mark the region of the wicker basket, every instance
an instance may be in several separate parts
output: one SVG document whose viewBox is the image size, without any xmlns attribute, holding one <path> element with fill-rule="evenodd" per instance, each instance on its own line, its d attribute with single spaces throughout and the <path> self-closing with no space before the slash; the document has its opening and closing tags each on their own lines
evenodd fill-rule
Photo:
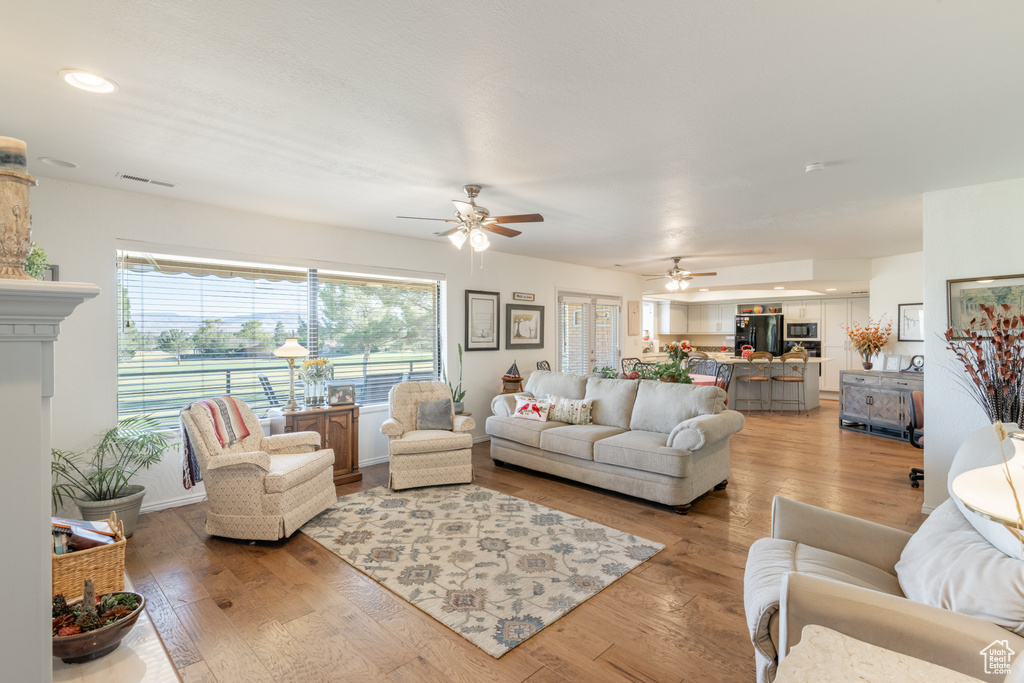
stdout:
<svg viewBox="0 0 1024 683">
<path fill-rule="evenodd" d="M 83 593 L 84 581 L 88 578 L 93 580 L 97 597 L 106 593 L 124 591 L 125 541 L 123 530 L 123 523 L 117 520 L 114 512 L 107 522 L 112 530 L 116 532 L 115 542 L 107 545 L 60 555 L 52 554 L 52 594 L 63 594 L 69 602 Z"/>
</svg>

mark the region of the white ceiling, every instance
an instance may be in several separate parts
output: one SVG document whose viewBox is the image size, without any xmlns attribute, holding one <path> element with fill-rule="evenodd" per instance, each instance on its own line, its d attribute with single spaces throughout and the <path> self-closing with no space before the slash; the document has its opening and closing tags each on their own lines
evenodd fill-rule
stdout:
<svg viewBox="0 0 1024 683">
<path fill-rule="evenodd" d="M 665 270 L 672 255 L 693 255 L 680 265 L 695 270 L 812 258 L 867 258 L 921 250 L 921 192 L 1024 176 L 1024 3 L 915 0 L 719 2 L 524 1 L 397 3 L 378 0 L 191 0 L 75 2 L 36 1 L 6 4 L 0 55 L 0 133 L 28 141 L 31 173 L 46 176 L 405 236 L 428 238 L 440 223 L 397 220 L 396 215 L 448 217 L 464 183 L 484 185 L 479 202 L 496 214 L 541 212 L 546 222 L 523 226 L 524 236 L 491 240 L 500 251 L 642 272 Z M 121 85 L 118 94 L 102 96 L 72 90 L 56 74 L 69 66 L 101 73 Z M 119 171 L 179 184 L 173 190 L 144 186 L 114 178 Z M 42 155 L 77 162 L 78 169 L 57 169 L 35 161 Z M 827 170 L 805 174 L 804 165 L 821 161 Z"/>
</svg>

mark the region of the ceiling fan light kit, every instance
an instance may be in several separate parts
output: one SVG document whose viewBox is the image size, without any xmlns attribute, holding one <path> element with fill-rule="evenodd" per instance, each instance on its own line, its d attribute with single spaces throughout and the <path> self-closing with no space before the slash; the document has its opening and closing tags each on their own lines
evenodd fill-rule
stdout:
<svg viewBox="0 0 1024 683">
<path fill-rule="evenodd" d="M 689 281 L 695 277 L 708 276 L 716 276 L 717 272 L 694 273 L 679 267 L 679 262 L 684 257 L 672 257 L 673 265 L 665 275 L 654 275 L 648 274 L 649 279 L 658 279 L 667 278 L 666 289 L 670 291 L 680 291 L 686 289 L 689 285 Z"/>
<path fill-rule="evenodd" d="M 455 247 L 460 250 L 467 239 L 466 235 L 463 231 L 459 230 L 458 231 L 451 233 L 448 237 Z"/>
</svg>

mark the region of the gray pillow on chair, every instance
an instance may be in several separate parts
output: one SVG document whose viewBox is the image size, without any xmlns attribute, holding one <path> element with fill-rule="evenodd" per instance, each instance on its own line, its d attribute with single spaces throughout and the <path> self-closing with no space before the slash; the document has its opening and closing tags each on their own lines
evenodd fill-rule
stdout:
<svg viewBox="0 0 1024 683">
<path fill-rule="evenodd" d="M 452 401 L 449 397 L 433 401 L 422 401 L 417 404 L 417 429 L 424 430 L 444 430 L 451 431 L 453 428 Z"/>
</svg>

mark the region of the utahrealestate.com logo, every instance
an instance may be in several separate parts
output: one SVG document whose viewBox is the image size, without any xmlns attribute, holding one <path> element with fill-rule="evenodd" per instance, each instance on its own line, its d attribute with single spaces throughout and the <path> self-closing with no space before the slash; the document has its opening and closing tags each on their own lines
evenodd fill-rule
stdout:
<svg viewBox="0 0 1024 683">
<path fill-rule="evenodd" d="M 979 652 L 984 658 L 984 671 L 985 675 L 999 674 L 1003 675 L 1009 673 L 1015 652 L 1009 646 L 1007 640 L 996 640 Z"/>
</svg>

